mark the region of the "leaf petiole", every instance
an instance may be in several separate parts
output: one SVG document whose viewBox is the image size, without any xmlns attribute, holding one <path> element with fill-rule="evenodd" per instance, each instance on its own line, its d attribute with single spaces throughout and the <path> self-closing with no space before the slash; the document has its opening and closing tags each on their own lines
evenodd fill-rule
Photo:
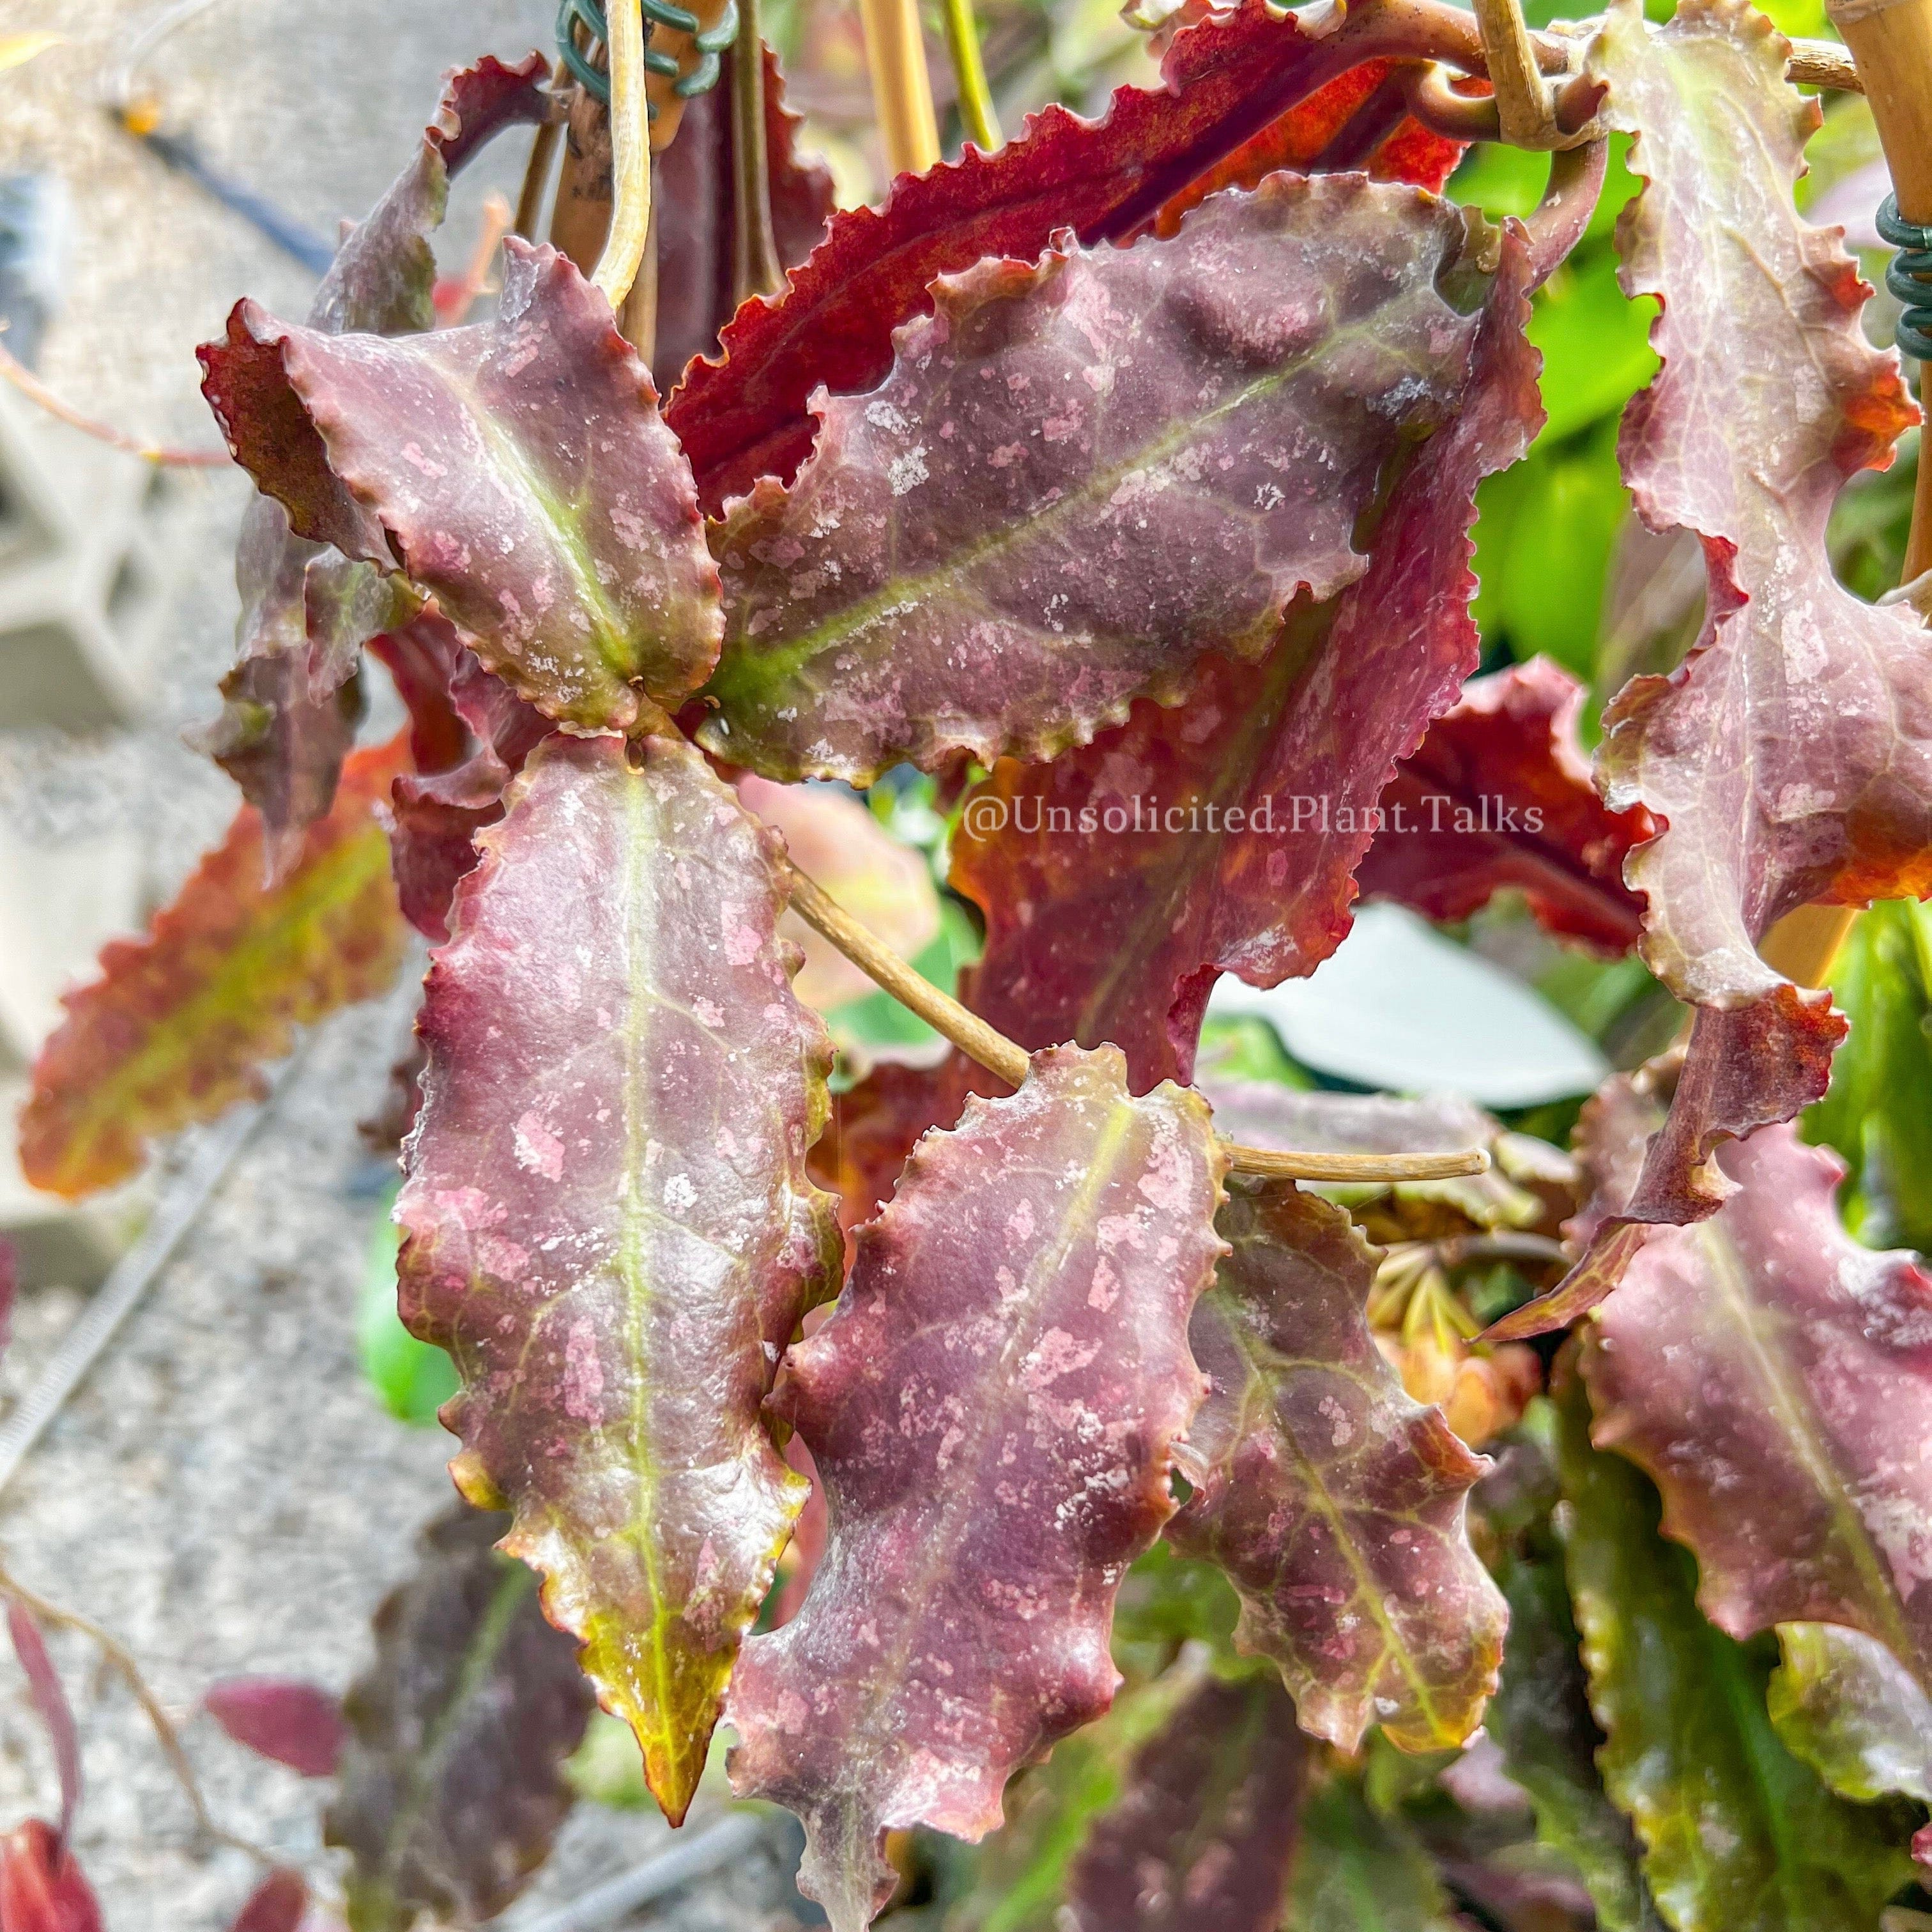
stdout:
<svg viewBox="0 0 1932 1932">
<path fill-rule="evenodd" d="M 983 152 L 991 153 L 1003 145 L 1003 137 L 984 68 L 972 0 L 944 0 L 944 18 L 949 52 L 956 78 L 959 113 L 967 138 Z"/>
<path fill-rule="evenodd" d="M 837 904 L 812 879 L 788 862 L 792 906 L 804 920 L 868 976 L 974 1060 L 1016 1088 L 1026 1078 L 1031 1060 L 1028 1053 L 925 979 Z M 1428 1154 L 1356 1154 L 1264 1150 L 1231 1144 L 1228 1149 L 1234 1171 L 1249 1174 L 1298 1180 L 1370 1182 L 1450 1178 L 1486 1172 L 1490 1159 L 1483 1148 Z"/>
</svg>

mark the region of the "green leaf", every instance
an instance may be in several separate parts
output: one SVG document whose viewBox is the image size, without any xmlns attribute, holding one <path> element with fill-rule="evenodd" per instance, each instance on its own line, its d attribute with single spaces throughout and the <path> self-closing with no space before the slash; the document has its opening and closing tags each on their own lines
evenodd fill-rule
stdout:
<svg viewBox="0 0 1932 1932">
<path fill-rule="evenodd" d="M 1843 1626 L 1819 1623 L 1786 1623 L 1777 1627 L 1783 1661 L 1770 1682 L 1768 1708 L 1780 1738 L 1841 1795 L 1867 1802 L 1896 1792 L 1932 1802 L 1932 1700 L 1888 1649 L 1870 1636 Z"/>
<path fill-rule="evenodd" d="M 385 1191 L 382 1211 L 372 1235 L 357 1312 L 356 1341 L 363 1374 L 392 1415 L 417 1426 L 434 1426 L 440 1408 L 460 1385 L 448 1356 L 441 1349 L 416 1338 L 404 1325 L 397 1311 L 397 1263 L 402 1233 L 391 1216 L 399 1184 Z"/>
<path fill-rule="evenodd" d="M 1660 367 L 1648 340 L 1655 303 L 1626 298 L 1618 284 L 1616 258 L 1608 249 L 1597 249 L 1573 259 L 1552 274 L 1535 306 L 1528 330 L 1531 341 L 1545 358 L 1540 389 L 1548 417 L 1540 440 L 1555 442 L 1622 406 Z"/>
<path fill-rule="evenodd" d="M 1660 1912 L 1677 1932 L 1870 1932 L 1881 1904 L 1912 1875 L 1899 1820 L 1886 1809 L 1858 1806 L 1837 1797 L 1778 1740 L 1764 1702 L 1772 1664 L 1767 1639 L 1741 1646 L 1706 1622 L 1694 1601 L 1695 1568 L 1688 1552 L 1660 1538 L 1658 1498 L 1647 1478 L 1622 1458 L 1591 1447 L 1588 1403 L 1574 1374 L 1559 1378 L 1558 1442 L 1568 1568 L 1595 1718 L 1607 1738 L 1598 1760 L 1610 1796 L 1631 1818 L 1644 1849 L 1644 1872 Z"/>
<path fill-rule="evenodd" d="M 1545 438 L 1523 463 L 1502 566 L 1501 615 L 1514 654 L 1520 660 L 1541 653 L 1557 661 L 1586 683 L 1594 680 L 1600 609 L 1612 550 L 1628 514 L 1629 500 L 1617 462 L 1618 418 L 1612 414 L 1578 441 L 1551 448 Z"/>
<path fill-rule="evenodd" d="M 1606 1796 L 1594 1763 L 1602 1736 L 1592 1718 L 1561 1559 L 1551 1556 L 1511 1554 L 1503 1565 L 1501 1580 L 1510 1614 L 1500 1685 L 1490 1708 L 1486 1728 L 1503 1750 L 1508 1774 L 1531 1796 L 1539 1839 L 1573 1864 L 1592 1894 L 1602 1932 L 1652 1932 L 1658 1925 L 1639 1872 L 1639 1848 L 1628 1822 Z"/>
<path fill-rule="evenodd" d="M 1914 902 L 1898 901 L 1876 905 L 1858 917 L 1832 970 L 1830 982 L 1835 1002 L 1851 1022 L 1851 1034 L 1836 1058 L 1828 1093 L 1803 1117 L 1806 1138 L 1835 1148 L 1851 1169 L 1839 1196 L 1840 1210 L 1850 1230 L 1867 1246 L 1932 1250 L 1932 911 Z"/>
<path fill-rule="evenodd" d="M 1465 1922 L 1454 1916 L 1426 1852 L 1399 1819 L 1382 1816 L 1369 1805 L 1356 1779 L 1337 1774 L 1313 1793 L 1304 1807 L 1301 1844 L 1294 1870 L 1283 1932 L 1455 1932 Z"/>
</svg>

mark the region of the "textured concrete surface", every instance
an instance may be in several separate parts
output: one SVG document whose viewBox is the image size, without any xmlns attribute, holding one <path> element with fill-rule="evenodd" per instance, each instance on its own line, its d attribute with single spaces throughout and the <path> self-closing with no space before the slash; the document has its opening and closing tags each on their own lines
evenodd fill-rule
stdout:
<svg viewBox="0 0 1932 1932">
<path fill-rule="evenodd" d="M 142 1308 L 0 1501 L 0 1550 L 22 1582 L 107 1626 L 131 1648 L 177 1721 L 221 1824 L 329 1879 L 317 1823 L 325 1790 L 246 1756 L 194 1711 L 212 1678 L 250 1670 L 291 1672 L 339 1688 L 363 1666 L 370 1612 L 410 1564 L 414 1532 L 446 1499 L 447 1438 L 392 1421 L 367 1392 L 354 1359 L 354 1305 L 377 1205 L 354 1123 L 374 1108 L 406 1007 L 350 1013 L 322 1030 L 279 1105 Z M 98 106 L 103 70 L 160 8 L 115 0 L 81 9 L 44 0 L 0 0 L 0 34 L 53 26 L 69 44 L 0 79 L 0 171 L 51 171 L 64 182 L 72 218 L 62 310 L 48 335 L 40 373 L 74 404 L 148 437 L 212 443 L 191 352 L 244 292 L 299 316 L 311 279 L 244 224 L 129 142 Z M 184 128 L 223 169 L 324 235 L 367 206 L 410 151 L 446 67 L 488 50 L 514 56 L 546 42 L 554 0 L 218 0 L 162 46 L 149 66 L 170 128 Z M 0 808 L 10 826 L 50 839 L 128 826 L 142 839 L 150 894 L 169 893 L 235 808 L 229 782 L 178 742 L 182 726 L 211 715 L 236 616 L 231 546 L 248 485 L 232 472 L 172 476 L 163 513 L 177 577 L 152 712 L 138 729 L 76 738 L 0 730 Z M 212 1932 L 226 1924 L 251 1878 L 245 1858 L 195 1844 L 188 1812 L 137 1709 L 80 1640 L 54 1646 L 81 1718 L 88 1786 L 77 1844 L 116 1932 Z M 514 1926 L 644 1856 L 666 1835 L 656 1816 L 581 1805 Z M 638 1923 L 693 1932 L 754 1932 L 785 1923 L 788 1886 L 773 1858 L 755 1855 Z M 55 1803 L 52 1767 L 10 1658 L 0 1662 L 0 1828 Z M 27 1298 L 0 1382 L 0 1404 L 13 1401 L 80 1306 L 75 1294 L 50 1288 Z M 525 150 L 512 136 L 460 182 L 441 248 L 446 264 L 466 256 L 485 190 L 514 191 Z"/>
</svg>

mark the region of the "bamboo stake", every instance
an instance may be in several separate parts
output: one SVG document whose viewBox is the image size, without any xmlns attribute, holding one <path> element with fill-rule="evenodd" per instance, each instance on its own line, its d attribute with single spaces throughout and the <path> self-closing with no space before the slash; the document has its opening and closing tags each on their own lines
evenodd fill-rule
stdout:
<svg viewBox="0 0 1932 1932">
<path fill-rule="evenodd" d="M 610 82 L 610 120 L 614 203 L 608 234 L 592 280 L 609 300 L 614 312 L 620 313 L 638 276 L 650 241 L 651 153 L 646 80 L 644 31 L 640 0 L 611 0 L 607 9 Z"/>
<path fill-rule="evenodd" d="M 940 158 L 938 131 L 916 0 L 860 0 L 865 43 L 878 125 L 890 172 L 925 173 Z"/>
<path fill-rule="evenodd" d="M 1849 49 L 1867 94 L 1904 218 L 1919 224 L 1932 224 L 1932 0 L 1827 0 L 1828 13 Z M 1903 577 L 1908 584 L 1932 566 L 1932 459 L 1922 439 L 1912 524 Z"/>
<path fill-rule="evenodd" d="M 791 905 L 805 920 L 880 986 L 973 1059 L 1016 1088 L 1025 1080 L 1030 1058 L 1025 1051 L 926 980 L 794 866 L 788 866 Z M 1443 1179 L 1481 1174 L 1490 1166 L 1487 1152 L 1479 1148 L 1437 1154 L 1354 1154 L 1272 1150 L 1230 1144 L 1227 1150 L 1237 1172 L 1276 1178 L 1338 1182 L 1378 1182 Z"/>
</svg>

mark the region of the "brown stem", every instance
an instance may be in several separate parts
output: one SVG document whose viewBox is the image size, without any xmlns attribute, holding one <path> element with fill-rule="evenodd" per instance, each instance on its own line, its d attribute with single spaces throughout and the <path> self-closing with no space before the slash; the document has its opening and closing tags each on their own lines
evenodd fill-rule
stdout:
<svg viewBox="0 0 1932 1932">
<path fill-rule="evenodd" d="M 195 1772 L 171 1720 L 145 1678 L 131 1653 L 116 1638 L 90 1619 L 53 1604 L 20 1583 L 0 1564 L 0 1594 L 12 1597 L 43 1624 L 69 1630 L 88 1638 L 124 1682 L 152 1726 L 161 1750 L 188 1802 L 199 1832 L 207 1840 L 240 1852 L 264 1865 L 274 1866 L 280 1862 L 268 1850 L 216 1825 L 209 1810 Z"/>
<path fill-rule="evenodd" d="M 1024 1049 L 934 986 L 836 903 L 818 884 L 794 866 L 788 866 L 792 905 L 804 920 L 868 976 L 968 1056 L 1015 1088 L 1027 1078 L 1031 1057 Z M 1374 1155 L 1279 1151 L 1230 1144 L 1227 1150 L 1235 1171 L 1246 1174 L 1300 1180 L 1367 1182 L 1450 1178 L 1483 1173 L 1490 1163 L 1482 1148 L 1438 1154 Z"/>
<path fill-rule="evenodd" d="M 1554 149 L 1560 142 L 1548 88 L 1543 80 L 1539 57 L 1518 0 L 1474 0 L 1474 8 L 1496 102 L 1504 139 L 1511 145 L 1530 150 Z"/>
<path fill-rule="evenodd" d="M 740 31 L 731 54 L 731 104 L 734 185 L 734 292 L 740 304 L 753 295 L 775 296 L 782 290 L 784 278 L 776 241 L 771 203 L 765 98 L 766 72 L 758 0 L 740 0 Z"/>
<path fill-rule="evenodd" d="M 0 376 L 49 414 L 97 440 L 158 467 L 207 468 L 226 467 L 234 460 L 226 449 L 184 449 L 142 441 L 78 410 L 53 393 L 3 346 L 0 345 Z"/>
<path fill-rule="evenodd" d="M 518 198 L 513 232 L 526 242 L 536 239 L 544 198 L 561 131 L 561 122 L 555 118 L 542 122 L 536 130 Z"/>
</svg>

